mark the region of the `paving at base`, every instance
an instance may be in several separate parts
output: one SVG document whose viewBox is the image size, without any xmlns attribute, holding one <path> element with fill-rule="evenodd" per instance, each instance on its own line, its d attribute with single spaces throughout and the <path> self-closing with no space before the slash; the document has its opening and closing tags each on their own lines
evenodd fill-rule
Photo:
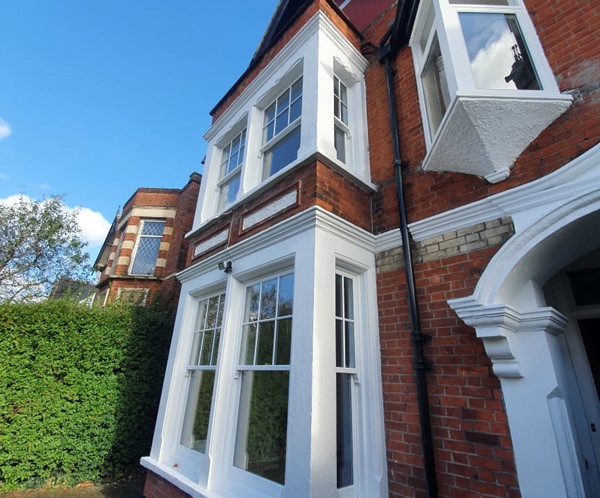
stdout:
<svg viewBox="0 0 600 498">
<path fill-rule="evenodd" d="M 81 485 L 75 488 L 64 489 L 56 488 L 50 488 L 24 491 L 20 492 L 14 492 L 0 495 L 4 498 L 143 498 L 143 479 L 137 479 L 135 480 L 101 486 L 87 485 Z"/>
</svg>

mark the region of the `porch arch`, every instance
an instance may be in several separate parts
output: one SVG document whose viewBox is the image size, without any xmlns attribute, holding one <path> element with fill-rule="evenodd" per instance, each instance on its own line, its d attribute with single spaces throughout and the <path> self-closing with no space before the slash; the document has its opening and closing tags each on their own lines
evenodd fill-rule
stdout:
<svg viewBox="0 0 600 498">
<path fill-rule="evenodd" d="M 494 373 L 500 378 L 510 427 L 521 491 L 524 498 L 547 497 L 584 497 L 591 492 L 581 470 L 581 458 L 566 399 L 563 371 L 566 367 L 561 352 L 561 335 L 567 332 L 568 319 L 557 310 L 546 305 L 542 287 L 553 276 L 574 261 L 600 247 L 600 189 L 582 191 L 575 196 L 566 184 L 564 201 L 540 207 L 537 214 L 528 213 L 529 221 L 507 242 L 490 262 L 471 296 L 449 301 L 450 305 L 465 323 L 475 328 L 477 336 L 482 339 L 487 353 L 492 361 Z M 589 165 L 597 170 L 600 164 Z"/>
</svg>

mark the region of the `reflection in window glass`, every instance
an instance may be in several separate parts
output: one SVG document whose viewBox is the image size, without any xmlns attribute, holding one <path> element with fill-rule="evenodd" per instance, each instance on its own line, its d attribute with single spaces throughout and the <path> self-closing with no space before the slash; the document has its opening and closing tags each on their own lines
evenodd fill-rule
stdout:
<svg viewBox="0 0 600 498">
<path fill-rule="evenodd" d="M 335 75 L 334 77 L 334 144 L 337 155 L 337 159 L 345 163 L 346 161 L 346 145 L 348 134 L 348 90 L 345 84 L 338 79 Z"/>
<path fill-rule="evenodd" d="M 475 87 L 483 89 L 518 89 L 539 90 L 541 87 L 515 15 L 513 14 L 460 12 L 459 15 L 470 61 Z"/>
<path fill-rule="evenodd" d="M 246 130 L 244 130 L 234 138 L 223 150 L 220 171 L 218 210 L 222 209 L 227 205 L 233 203 L 237 197 L 240 185 L 241 169 L 244 159 L 246 135 Z"/>
<path fill-rule="evenodd" d="M 271 278 L 247 287 L 242 327 L 242 341 L 240 355 L 240 367 L 242 378 L 234 457 L 234 466 L 283 485 L 285 479 L 289 371 L 292 327 L 294 275 L 288 274 Z"/>
<path fill-rule="evenodd" d="M 185 446 L 202 453 L 206 451 L 208 432 L 213 395 L 215 375 L 222 324 L 225 294 L 220 294 L 199 302 L 192 338 L 192 346 L 188 366 L 188 370 L 190 377 L 187 400 L 180 443 Z"/>
<path fill-rule="evenodd" d="M 438 39 L 436 34 L 432 42 L 428 57 L 421 76 L 426 104 L 431 135 L 434 136 L 438 129 L 445 114 L 450 101 L 449 90 L 445 70 Z"/>
<path fill-rule="evenodd" d="M 296 159 L 300 143 L 300 127 L 299 123 L 302 106 L 302 78 L 300 78 L 279 95 L 277 99 L 264 110 L 263 143 L 266 147 L 264 155 L 263 180 L 279 171 Z M 270 141 L 274 143 L 269 145 Z M 281 138 L 277 139 L 280 134 Z"/>
<path fill-rule="evenodd" d="M 356 370 L 354 327 L 354 283 L 352 279 L 336 273 L 335 284 L 336 366 L 336 425 L 337 447 L 337 488 L 349 487 L 354 484 L 354 431 L 353 382 Z"/>
<path fill-rule="evenodd" d="M 279 171 L 296 159 L 300 145 L 301 131 L 300 125 L 298 126 L 264 153 L 263 179 L 266 179 Z"/>
</svg>

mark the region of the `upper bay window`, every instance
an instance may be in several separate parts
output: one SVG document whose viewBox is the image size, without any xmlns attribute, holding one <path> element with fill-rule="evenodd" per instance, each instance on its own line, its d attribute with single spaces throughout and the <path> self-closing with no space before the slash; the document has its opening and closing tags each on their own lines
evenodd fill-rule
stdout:
<svg viewBox="0 0 600 498">
<path fill-rule="evenodd" d="M 314 16 L 258 74 L 250 72 L 249 80 L 239 95 L 230 102 L 205 136 L 209 143 L 194 230 L 210 219 L 218 216 L 287 173 L 310 157 L 323 156 L 338 167 L 346 170 L 364 184 L 371 186 L 366 122 L 366 87 L 364 76 L 368 62 L 322 12 Z"/>
<path fill-rule="evenodd" d="M 529 143 L 570 105 L 571 98 L 560 94 L 530 19 L 521 0 L 426 0 L 420 3 L 411 40 L 428 153 L 423 164 L 424 170 L 453 171 L 474 174 L 495 182 L 506 178 L 514 161 Z"/>
</svg>

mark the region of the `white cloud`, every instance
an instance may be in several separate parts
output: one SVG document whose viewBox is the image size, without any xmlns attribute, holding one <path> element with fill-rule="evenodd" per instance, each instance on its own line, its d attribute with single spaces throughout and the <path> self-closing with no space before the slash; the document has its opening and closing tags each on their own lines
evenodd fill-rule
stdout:
<svg viewBox="0 0 600 498">
<path fill-rule="evenodd" d="M 90 255 L 92 262 L 99 252 L 100 248 L 106 237 L 110 228 L 111 224 L 101 213 L 85 207 L 81 207 L 71 208 L 67 206 L 66 208 L 68 212 L 76 212 L 78 224 L 81 230 L 81 234 L 83 241 L 87 242 L 86 250 Z M 7 205 L 12 205 L 16 203 L 21 199 L 28 201 L 33 200 L 26 195 L 14 194 L 0 200 L 0 204 Z"/>
<path fill-rule="evenodd" d="M 6 138 L 12 134 L 12 131 L 8 123 L 7 123 L 2 119 L 0 117 L 0 140 L 2 140 Z"/>
<path fill-rule="evenodd" d="M 99 247 L 104 241 L 110 228 L 111 224 L 101 213 L 84 207 L 79 207 L 78 210 L 77 219 L 82 232 L 83 239 L 87 241 L 90 247 L 87 249 L 91 250 L 92 246 L 96 246 L 99 251 Z"/>
<path fill-rule="evenodd" d="M 32 200 L 28 197 L 29 196 L 18 194 L 14 194 L 2 199 L 0 199 L 0 204 L 8 206 L 15 204 L 22 198 L 28 201 Z"/>
</svg>

